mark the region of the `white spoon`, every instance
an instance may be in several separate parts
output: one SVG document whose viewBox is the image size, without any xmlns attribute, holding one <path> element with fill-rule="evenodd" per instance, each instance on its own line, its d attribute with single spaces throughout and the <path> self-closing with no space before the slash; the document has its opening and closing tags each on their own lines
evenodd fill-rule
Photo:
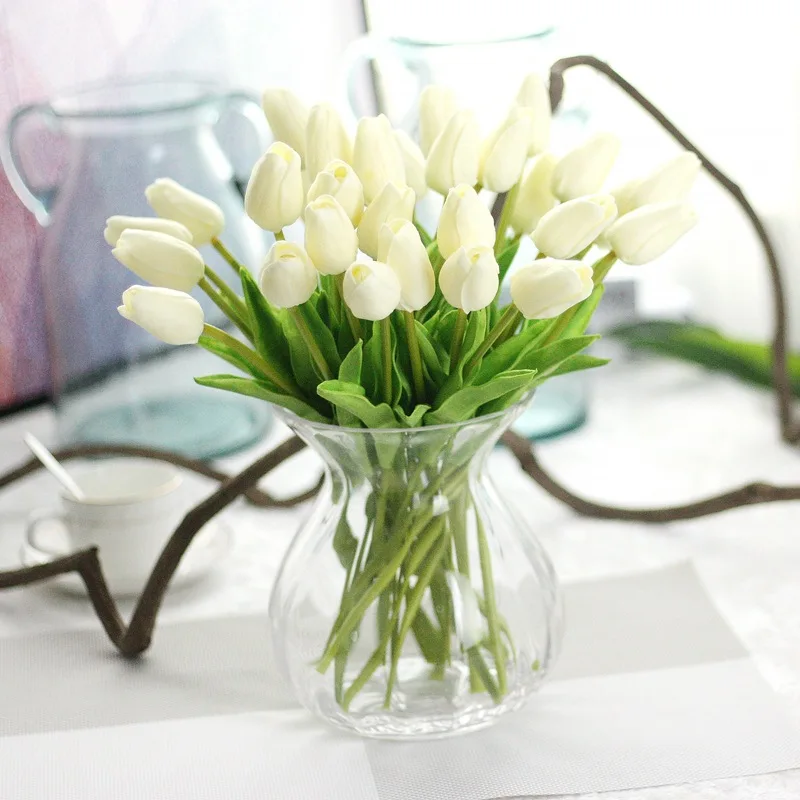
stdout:
<svg viewBox="0 0 800 800">
<path fill-rule="evenodd" d="M 86 495 L 76 482 L 69 474 L 66 470 L 55 458 L 49 450 L 32 434 L 28 432 L 23 437 L 26 445 L 47 470 L 71 493 L 76 500 L 82 501 L 86 499 Z"/>
</svg>

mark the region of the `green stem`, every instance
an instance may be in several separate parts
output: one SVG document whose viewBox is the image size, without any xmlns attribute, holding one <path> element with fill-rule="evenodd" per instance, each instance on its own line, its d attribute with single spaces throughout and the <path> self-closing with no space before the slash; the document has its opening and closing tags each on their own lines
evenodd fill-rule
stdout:
<svg viewBox="0 0 800 800">
<path fill-rule="evenodd" d="M 467 314 L 463 309 L 459 309 L 457 315 L 453 332 L 453 338 L 451 343 L 450 356 L 450 374 L 454 373 L 458 364 L 463 343 L 464 336 L 467 323 Z"/>
<path fill-rule="evenodd" d="M 203 334 L 224 344 L 259 371 L 272 383 L 290 395 L 302 397 L 302 393 L 299 387 L 290 379 L 283 376 L 257 353 L 226 332 L 212 325 L 204 324 Z"/>
<path fill-rule="evenodd" d="M 603 282 L 608 273 L 617 261 L 617 256 L 612 250 L 593 264 L 593 283 L 596 286 Z"/>
<path fill-rule="evenodd" d="M 253 340 L 253 333 L 247 321 L 241 317 L 237 309 L 231 305 L 225 297 L 212 286 L 208 279 L 204 277 L 198 282 L 198 286 L 238 329 L 252 342 Z"/>
<path fill-rule="evenodd" d="M 240 273 L 244 266 L 238 261 L 221 241 L 218 237 L 213 237 L 211 240 L 211 244 L 223 258 L 234 270 L 238 274 Z M 205 268 L 208 272 L 208 267 Z"/>
<path fill-rule="evenodd" d="M 205 264 L 205 274 L 232 306 L 236 308 L 241 317 L 246 320 L 249 318 L 249 311 L 244 301 L 211 267 Z"/>
<path fill-rule="evenodd" d="M 494 580 L 491 562 L 491 556 L 483 524 L 479 514 L 478 508 L 474 506 L 474 510 L 477 529 L 478 547 L 484 597 L 486 609 L 485 614 L 488 622 L 490 643 L 496 670 L 498 691 L 501 696 L 505 695 L 507 688 L 505 653 L 503 645 L 497 611 Z"/>
<path fill-rule="evenodd" d="M 344 276 L 344 272 L 335 276 L 335 281 L 341 304 L 348 322 L 353 337 L 356 343 L 363 338 L 360 321 L 352 313 L 344 298 L 343 288 Z"/>
<path fill-rule="evenodd" d="M 495 344 L 503 333 L 508 329 L 512 329 L 519 322 L 520 312 L 512 302 L 506 309 L 498 321 L 489 333 L 467 364 L 465 370 L 467 376 L 477 367 L 481 360 L 486 354 Z"/>
<path fill-rule="evenodd" d="M 425 402 L 425 389 L 420 348 L 416 328 L 415 318 L 413 312 L 405 311 L 403 313 L 406 328 L 407 340 L 411 365 L 414 391 L 414 404 L 421 404 Z"/>
<path fill-rule="evenodd" d="M 274 236 L 277 242 L 278 241 L 285 241 L 285 236 L 282 230 L 278 230 L 280 231 L 274 232 Z"/>
<path fill-rule="evenodd" d="M 385 403 L 390 406 L 392 405 L 392 385 L 393 365 L 391 341 L 391 321 L 389 316 L 380 321 L 382 353 L 383 381 L 383 398 Z"/>
<path fill-rule="evenodd" d="M 470 648 L 467 652 L 468 660 L 472 671 L 479 677 L 483 687 L 487 690 L 496 704 L 499 704 L 503 698 L 477 646 Z"/>
<path fill-rule="evenodd" d="M 506 195 L 496 229 L 496 238 L 494 248 L 495 256 L 498 256 L 505 244 L 506 238 L 506 232 L 510 224 L 510 219 L 519 189 L 519 183 L 516 183 L 509 191 Z"/>
<path fill-rule="evenodd" d="M 314 362 L 324 380 L 332 380 L 333 374 L 322 353 L 306 321 L 300 306 L 295 306 L 288 309 L 289 313 L 295 324 L 301 337 L 305 343 Z"/>
</svg>

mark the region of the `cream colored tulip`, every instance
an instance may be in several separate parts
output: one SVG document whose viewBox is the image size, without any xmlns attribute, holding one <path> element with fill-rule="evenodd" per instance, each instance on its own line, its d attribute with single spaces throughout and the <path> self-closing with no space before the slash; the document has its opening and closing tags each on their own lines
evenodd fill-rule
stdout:
<svg viewBox="0 0 800 800">
<path fill-rule="evenodd" d="M 426 182 L 429 187 L 444 195 L 452 188 L 463 183 L 473 186 L 478 180 L 481 150 L 481 139 L 479 126 L 473 111 L 463 110 L 453 115 L 433 144 L 428 154 L 426 168 Z"/>
<path fill-rule="evenodd" d="M 403 186 L 406 182 L 403 156 L 388 118 L 382 114 L 375 117 L 365 117 L 358 121 L 353 157 L 353 167 L 362 184 L 366 202 L 371 204 L 388 182 Z"/>
<path fill-rule="evenodd" d="M 387 183 L 371 203 L 367 206 L 357 230 L 360 250 L 374 258 L 377 256 L 380 230 L 384 223 L 397 219 L 411 220 L 413 216 L 415 200 L 414 192 L 410 187 Z"/>
<path fill-rule="evenodd" d="M 687 203 L 663 203 L 643 206 L 627 214 L 610 227 L 607 232 L 607 239 L 611 248 L 620 260 L 631 265 L 639 265 L 647 263 L 657 258 L 669 249 L 685 234 L 694 227 L 697 221 L 696 211 Z"/>
<path fill-rule="evenodd" d="M 543 78 L 535 73 L 531 73 L 524 79 L 516 99 L 517 104 L 531 109 L 533 113 L 529 144 L 528 155 L 533 156 L 543 152 L 549 147 L 551 128 L 551 109 L 549 93 Z"/>
<path fill-rule="evenodd" d="M 433 84 L 427 86 L 421 91 L 419 102 L 419 130 L 420 146 L 423 153 L 427 157 L 433 144 L 452 117 L 459 110 L 454 90 L 447 86 Z"/>
<path fill-rule="evenodd" d="M 355 317 L 365 320 L 377 321 L 388 317 L 399 305 L 401 298 L 401 285 L 394 271 L 388 266 L 378 261 L 368 263 L 356 262 L 349 267 L 345 274 L 343 285 L 343 296 L 345 302 Z"/>
<path fill-rule="evenodd" d="M 493 218 L 490 211 L 470 185 L 462 184 L 449 191 L 441 212 L 436 237 L 439 251 L 443 258 L 447 258 L 461 247 L 471 248 L 476 246 L 493 247 L 496 235 Z"/>
<path fill-rule="evenodd" d="M 671 159 L 643 178 L 629 182 L 613 192 L 620 216 L 643 206 L 661 203 L 674 203 L 684 201 L 692 188 L 702 165 L 700 160 L 694 153 L 686 151 Z"/>
<path fill-rule="evenodd" d="M 405 311 L 418 311 L 429 303 L 435 292 L 435 275 L 426 249 L 414 224 L 404 219 L 396 219 L 383 225 L 379 234 L 378 261 L 387 265 L 394 271 L 401 285 L 401 297 L 399 308 Z"/>
<path fill-rule="evenodd" d="M 262 228 L 276 233 L 295 222 L 300 216 L 303 209 L 304 198 L 300 155 L 284 142 L 274 142 L 254 166 L 246 189 L 244 205 L 247 215 Z"/>
<path fill-rule="evenodd" d="M 309 117 L 308 107 L 290 90 L 281 88 L 269 88 L 262 94 L 262 106 L 269 125 L 276 140 L 284 142 L 292 148 L 305 160 L 306 129 Z"/>
<path fill-rule="evenodd" d="M 355 229 L 347 214 L 340 204 L 331 195 L 323 195 L 307 205 L 305 212 L 305 245 L 306 251 L 320 274 L 334 275 L 344 272 L 355 260 L 358 250 L 358 240 Z"/>
<path fill-rule="evenodd" d="M 112 253 L 116 259 L 140 278 L 155 286 L 186 292 L 194 288 L 203 277 L 205 268 L 203 257 L 195 247 L 171 235 L 155 231 L 129 229 L 122 232 Z"/>
<path fill-rule="evenodd" d="M 350 165 L 340 160 L 334 160 L 327 165 L 323 171 L 318 174 L 308 190 L 306 202 L 310 203 L 323 195 L 330 195 L 342 206 L 353 224 L 357 226 L 362 217 L 364 209 L 364 197 L 363 188 L 359 179 Z"/>
<path fill-rule="evenodd" d="M 619 152 L 620 142 L 616 136 L 610 133 L 598 133 L 562 157 L 555 167 L 553 174 L 552 190 L 554 195 L 564 202 L 578 197 L 596 193 L 601 189 L 611 170 Z"/>
<path fill-rule="evenodd" d="M 552 175 L 557 159 L 551 152 L 545 152 L 534 159 L 527 173 L 520 183 L 520 188 L 512 212 L 510 222 L 514 232 L 521 234 L 528 234 L 533 231 L 541 218 L 557 205 L 557 200 L 551 191 Z"/>
<path fill-rule="evenodd" d="M 533 110 L 520 105 L 512 108 L 507 117 L 499 127 L 484 143 L 482 151 L 479 181 L 488 190 L 499 193 L 506 192 L 519 181 L 528 157 L 528 149 L 531 135 L 530 131 L 533 124 Z"/>
<path fill-rule="evenodd" d="M 405 170 L 405 183 L 413 189 L 418 200 L 427 192 L 427 185 L 425 179 L 426 162 L 421 150 L 405 131 L 396 130 L 394 134 L 402 154 Z"/>
<path fill-rule="evenodd" d="M 135 285 L 127 289 L 122 296 L 122 305 L 117 307 L 120 315 L 136 324 L 158 339 L 172 345 L 195 344 L 203 332 L 204 324 L 204 315 L 202 307 L 194 298 L 184 292 L 162 287 L 148 287 Z"/>
<path fill-rule="evenodd" d="M 306 130 L 306 148 L 305 163 L 309 180 L 313 182 L 317 175 L 327 167 L 333 160 L 340 160 L 349 163 L 353 160 L 353 144 L 336 109 L 331 104 L 321 104 L 313 107 L 310 113 Z"/>
<path fill-rule="evenodd" d="M 603 234 L 616 217 L 616 208 L 613 198 L 609 195 L 591 195 L 566 202 L 555 207 L 541 218 L 531 237 L 538 250 L 548 256 L 559 259 L 570 259 L 593 243 Z"/>
<path fill-rule="evenodd" d="M 225 219 L 221 208 L 214 202 L 186 188 L 172 179 L 160 178 L 145 189 L 145 195 L 148 203 L 159 217 L 173 220 L 181 224 L 191 232 L 193 244 L 198 247 L 207 244 L 214 238 L 218 237 L 224 227 Z"/>
<path fill-rule="evenodd" d="M 548 319 L 558 316 L 568 309 L 587 298 L 593 290 L 592 267 L 577 261 L 544 258 L 536 261 L 515 271 L 510 280 L 511 300 L 527 319 Z"/>
<path fill-rule="evenodd" d="M 439 285 L 446 301 L 451 305 L 468 313 L 484 308 L 494 300 L 499 288 L 499 267 L 491 247 L 475 247 L 469 248 L 461 247 L 446 260 L 439 273 Z"/>
<path fill-rule="evenodd" d="M 297 306 L 309 300 L 318 286 L 318 273 L 308 255 L 301 245 L 285 241 L 279 241 L 274 243 L 266 257 L 259 275 L 259 285 L 263 294 L 271 304 L 278 308 L 289 308 Z"/>
<path fill-rule="evenodd" d="M 156 217 L 139 217 L 116 215 L 107 219 L 104 234 L 105 241 L 113 247 L 117 244 L 119 238 L 123 231 L 131 229 L 138 230 L 154 231 L 166 234 L 190 244 L 192 243 L 192 236 L 189 230 L 183 225 L 173 220 Z"/>
</svg>

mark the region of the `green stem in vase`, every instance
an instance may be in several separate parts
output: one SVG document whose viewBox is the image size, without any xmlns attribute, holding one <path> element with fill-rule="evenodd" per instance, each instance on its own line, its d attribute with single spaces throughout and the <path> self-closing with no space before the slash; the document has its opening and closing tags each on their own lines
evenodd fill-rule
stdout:
<svg viewBox="0 0 800 800">
<path fill-rule="evenodd" d="M 505 654 L 496 604 L 495 587 L 490 553 L 484 527 L 477 508 L 473 505 L 476 523 L 479 555 L 485 606 L 485 615 L 488 623 L 490 644 L 494 659 L 497 676 L 497 688 L 500 695 L 504 696 L 507 691 L 507 684 Z"/>
<path fill-rule="evenodd" d="M 457 315 L 454 327 L 450 353 L 450 374 L 454 373 L 459 361 L 467 323 L 467 313 L 462 309 L 458 309 Z"/>
<path fill-rule="evenodd" d="M 319 346 L 310 329 L 300 306 L 294 306 L 288 310 L 291 317 L 295 325 L 324 381 L 333 379 L 333 374 Z"/>
<path fill-rule="evenodd" d="M 414 404 L 421 404 L 425 402 L 425 387 L 423 374 L 421 353 L 417 335 L 415 319 L 413 313 L 409 311 L 404 311 L 403 314 L 406 330 L 407 340 L 412 371 L 412 376 L 414 391 Z"/>
</svg>

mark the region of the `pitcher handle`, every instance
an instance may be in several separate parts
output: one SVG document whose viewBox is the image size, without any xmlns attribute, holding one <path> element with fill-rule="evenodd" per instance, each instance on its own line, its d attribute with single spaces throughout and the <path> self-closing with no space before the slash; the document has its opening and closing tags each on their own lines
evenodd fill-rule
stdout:
<svg viewBox="0 0 800 800">
<path fill-rule="evenodd" d="M 53 114 L 50 106 L 46 104 L 30 104 L 19 107 L 13 114 L 7 125 L 5 134 L 0 142 L 0 158 L 10 185 L 24 206 L 33 214 L 40 225 L 45 226 L 49 225 L 51 218 L 48 210 L 43 201 L 30 186 L 22 168 L 16 152 L 16 143 L 18 128 L 23 121 L 30 116 L 39 114 L 47 118 L 52 118 Z"/>
</svg>

